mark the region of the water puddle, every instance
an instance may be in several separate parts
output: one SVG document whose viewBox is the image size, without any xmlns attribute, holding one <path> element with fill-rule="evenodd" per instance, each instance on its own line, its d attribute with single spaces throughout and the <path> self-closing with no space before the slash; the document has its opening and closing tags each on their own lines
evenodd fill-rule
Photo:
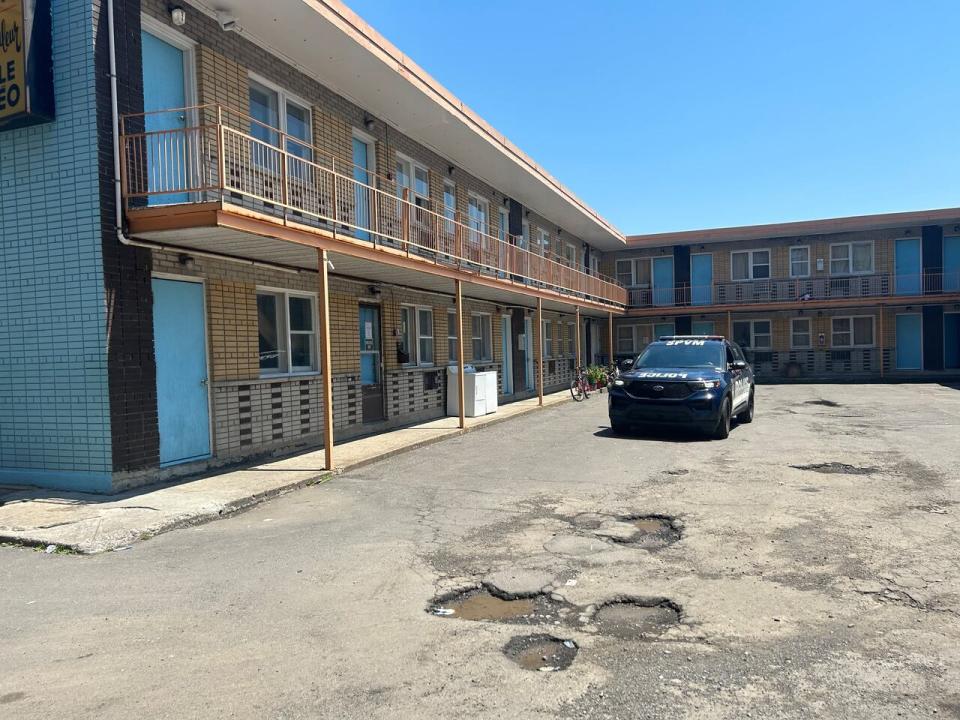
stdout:
<svg viewBox="0 0 960 720">
<path fill-rule="evenodd" d="M 804 470 L 827 474 L 869 475 L 878 471 L 876 467 L 857 466 L 836 462 L 827 462 L 823 463 L 816 463 L 801 465 L 790 465 L 795 469 Z"/>
<path fill-rule="evenodd" d="M 661 599 L 652 600 L 629 600 L 613 602 L 599 608 L 591 620 L 600 633 L 624 639 L 653 639 L 680 622 L 681 610 L 674 602 Z"/>
<path fill-rule="evenodd" d="M 562 615 L 570 612 L 565 607 L 565 603 L 551 600 L 547 595 L 541 595 L 525 598 L 503 598 L 495 595 L 486 589 L 475 589 L 437 600 L 428 608 L 428 612 L 436 616 L 457 618 L 463 620 L 484 621 L 519 624 L 558 624 Z"/>
<path fill-rule="evenodd" d="M 565 640 L 548 635 L 538 634 L 525 636 L 515 636 L 504 646 L 503 651 L 505 655 L 525 670 L 545 672 L 561 671 L 569 668 L 577 654 L 579 648 L 573 640 Z"/>
</svg>

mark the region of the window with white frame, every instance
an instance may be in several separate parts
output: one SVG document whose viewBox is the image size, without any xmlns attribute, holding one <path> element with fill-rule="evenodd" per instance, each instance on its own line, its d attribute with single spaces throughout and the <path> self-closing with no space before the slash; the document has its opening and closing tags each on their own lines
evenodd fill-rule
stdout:
<svg viewBox="0 0 960 720">
<path fill-rule="evenodd" d="M 404 190 L 408 190 L 408 199 L 418 206 L 425 207 L 429 204 L 429 174 L 427 169 L 410 158 L 397 153 L 396 164 L 396 186 L 398 198 L 403 196 Z"/>
<path fill-rule="evenodd" d="M 544 319 L 542 327 L 543 349 L 542 355 L 546 358 L 552 357 L 553 351 L 552 321 Z"/>
<path fill-rule="evenodd" d="M 806 246 L 799 247 L 789 247 L 790 271 L 790 278 L 801 278 L 810 276 L 810 248 Z"/>
<path fill-rule="evenodd" d="M 549 257 L 550 251 L 550 236 L 549 232 L 543 229 L 538 229 L 537 234 L 538 252 L 545 257 Z"/>
<path fill-rule="evenodd" d="M 831 346 L 838 348 L 861 347 L 872 347 L 874 343 L 874 316 L 851 316 L 849 317 L 832 317 L 831 322 Z"/>
<path fill-rule="evenodd" d="M 400 307 L 401 341 L 401 350 L 405 358 L 404 366 L 431 366 L 434 360 L 433 319 L 433 309 L 428 307 L 410 306 L 405 305 Z"/>
<path fill-rule="evenodd" d="M 498 211 L 498 239 L 503 242 L 507 242 L 509 235 L 509 210 L 505 207 L 500 207 Z"/>
<path fill-rule="evenodd" d="M 742 347 L 754 350 L 764 350 L 772 348 L 771 320 L 740 320 L 733 322 L 733 340 Z"/>
<path fill-rule="evenodd" d="M 528 222 L 525 218 L 522 222 L 522 228 L 521 247 L 525 249 L 529 250 L 531 249 L 530 244 L 531 240 L 530 227 L 529 220 Z"/>
<path fill-rule="evenodd" d="M 770 250 L 750 250 L 748 251 L 736 251 L 731 253 L 731 279 L 735 281 L 758 279 L 768 279 L 770 275 Z"/>
<path fill-rule="evenodd" d="M 830 246 L 830 274 L 835 275 L 868 274 L 874 271 L 874 247 L 872 241 L 834 244 Z"/>
<path fill-rule="evenodd" d="M 491 316 L 488 314 L 474 313 L 471 317 L 472 341 L 472 358 L 474 362 L 482 361 L 487 362 L 492 360 L 492 337 Z"/>
<path fill-rule="evenodd" d="M 447 314 L 447 324 L 448 362 L 455 365 L 458 361 L 458 351 L 459 333 L 457 325 L 457 316 L 456 311 L 450 310 Z"/>
<path fill-rule="evenodd" d="M 572 268 L 577 266 L 576 257 L 576 249 L 575 245 L 571 244 L 566 244 L 564 247 L 564 255 L 567 265 Z"/>
<path fill-rule="evenodd" d="M 567 345 L 566 352 L 568 356 L 573 357 L 576 355 L 576 327 L 575 323 L 567 323 Z"/>
<path fill-rule="evenodd" d="M 616 260 L 616 276 L 618 281 L 625 287 L 630 287 L 634 285 L 634 260 Z"/>
<path fill-rule="evenodd" d="M 480 243 L 482 236 L 488 232 L 489 212 L 489 202 L 485 199 L 474 193 L 470 193 L 468 199 L 468 219 L 471 232 L 470 236 L 471 242 L 476 244 Z"/>
<path fill-rule="evenodd" d="M 262 375 L 295 373 L 315 371 L 317 367 L 316 322 L 316 296 L 277 291 L 257 290 L 259 364 Z"/>
<path fill-rule="evenodd" d="M 637 326 L 629 325 L 618 325 L 616 329 L 616 353 L 620 355 L 625 354 L 635 354 L 637 350 L 636 336 L 639 329 Z"/>
<path fill-rule="evenodd" d="M 791 348 L 796 349 L 808 349 L 812 347 L 812 341 L 811 318 L 793 318 L 791 321 Z"/>
<path fill-rule="evenodd" d="M 250 115 L 252 119 L 250 125 L 250 134 L 262 142 L 279 147 L 279 129 L 286 134 L 286 149 L 289 154 L 307 161 L 312 160 L 311 112 L 308 104 L 294 98 L 283 90 L 256 79 L 250 78 L 248 91 Z M 279 172 L 279 160 L 271 158 L 271 151 L 256 143 L 253 146 L 253 160 L 261 165 L 274 166 Z M 305 168 L 293 166 L 289 168 L 291 173 L 301 171 Z"/>
</svg>

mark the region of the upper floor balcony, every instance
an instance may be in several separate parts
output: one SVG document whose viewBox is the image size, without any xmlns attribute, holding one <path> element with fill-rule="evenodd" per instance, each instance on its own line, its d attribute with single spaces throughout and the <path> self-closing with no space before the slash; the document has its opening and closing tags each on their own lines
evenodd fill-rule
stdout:
<svg viewBox="0 0 960 720">
<path fill-rule="evenodd" d="M 717 282 L 707 285 L 685 285 L 660 287 L 638 286 L 628 287 L 628 308 L 660 311 L 668 308 L 758 306 L 825 301 L 829 302 L 897 296 L 922 296 L 942 294 L 960 294 L 960 271 L 912 274 L 885 273 L 847 276 L 822 276 L 803 278 L 776 278 L 739 281 Z"/>
<path fill-rule="evenodd" d="M 208 105 L 121 117 L 121 172 L 122 194 L 128 221 L 138 217 L 162 218 L 166 208 L 171 214 L 192 206 L 216 203 L 218 209 L 252 218 L 282 219 L 283 225 L 330 236 L 356 248 L 381 250 L 384 263 L 400 255 L 416 261 L 409 267 L 442 268 L 521 290 L 548 292 L 575 303 L 620 310 L 627 304 L 627 290 L 614 279 L 584 270 L 572 262 L 530 251 L 523 238 L 513 236 L 494 224 L 484 208 L 471 204 L 468 215 L 450 207 L 436 208 L 431 197 L 416 192 L 411 178 L 387 176 L 330 154 L 309 143 L 237 111 L 222 106 Z"/>
</svg>

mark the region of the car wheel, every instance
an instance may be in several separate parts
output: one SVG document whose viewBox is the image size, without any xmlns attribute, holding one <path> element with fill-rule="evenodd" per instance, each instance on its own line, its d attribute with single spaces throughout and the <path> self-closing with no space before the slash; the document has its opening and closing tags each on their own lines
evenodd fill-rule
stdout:
<svg viewBox="0 0 960 720">
<path fill-rule="evenodd" d="M 728 438 L 731 425 L 731 401 L 728 396 L 723 402 L 719 419 L 713 433 L 713 438 L 720 440 Z"/>
<path fill-rule="evenodd" d="M 754 417 L 754 391 L 751 390 L 748 403 L 747 408 L 737 416 L 737 422 L 743 424 L 747 424 L 752 422 Z"/>
</svg>

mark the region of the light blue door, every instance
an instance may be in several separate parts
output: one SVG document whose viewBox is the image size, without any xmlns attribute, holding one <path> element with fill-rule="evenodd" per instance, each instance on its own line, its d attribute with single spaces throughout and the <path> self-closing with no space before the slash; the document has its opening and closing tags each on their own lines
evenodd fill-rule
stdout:
<svg viewBox="0 0 960 720">
<path fill-rule="evenodd" d="M 960 237 L 945 237 L 943 240 L 943 289 L 946 291 L 960 291 Z"/>
<path fill-rule="evenodd" d="M 694 335 L 714 335 L 715 330 L 714 321 L 693 321 L 691 324 L 691 333 Z"/>
<path fill-rule="evenodd" d="M 896 369 L 920 369 L 922 365 L 922 318 L 920 314 L 901 314 L 896 316 Z"/>
<path fill-rule="evenodd" d="M 354 165 L 353 176 L 356 181 L 368 186 L 370 182 L 368 144 L 359 138 L 353 137 L 353 152 L 352 161 Z M 371 191 L 366 187 L 357 184 L 355 189 L 356 217 L 356 224 L 362 228 L 369 228 L 371 215 Z M 370 240 L 370 233 L 359 229 L 356 234 L 359 239 Z"/>
<path fill-rule="evenodd" d="M 204 291 L 202 283 L 154 278 L 153 283 L 153 310 L 157 387 L 157 403 L 161 466 L 205 458 L 210 455 L 210 445 L 204 305 Z"/>
<path fill-rule="evenodd" d="M 673 257 L 661 257 L 653 259 L 653 295 L 654 305 L 674 305 L 674 284 L 673 261 Z"/>
<path fill-rule="evenodd" d="M 712 303 L 712 254 L 693 254 L 691 258 L 691 302 L 695 305 L 707 305 Z"/>
<path fill-rule="evenodd" d="M 918 237 L 909 239 L 897 239 L 895 246 L 895 267 L 896 271 L 895 284 L 895 292 L 899 295 L 916 295 L 921 294 L 921 275 L 922 271 L 921 252 L 921 241 Z"/>
<path fill-rule="evenodd" d="M 184 51 L 145 31 L 141 32 L 145 122 L 148 175 L 149 205 L 184 203 L 189 200 L 188 194 L 175 191 L 189 188 L 193 181 L 188 175 L 187 143 L 185 134 L 186 114 Z"/>
<path fill-rule="evenodd" d="M 944 367 L 947 369 L 960 369 L 960 313 L 944 313 Z"/>
<path fill-rule="evenodd" d="M 664 336 L 671 336 L 675 334 L 675 327 L 673 323 L 662 323 L 654 325 L 653 341 L 654 341 Z"/>
<path fill-rule="evenodd" d="M 504 395 L 509 395 L 513 393 L 512 384 L 513 379 L 512 348 L 512 320 L 510 316 L 506 315 L 501 317 L 502 339 L 502 355 L 503 359 L 502 372 L 502 390 Z"/>
</svg>

